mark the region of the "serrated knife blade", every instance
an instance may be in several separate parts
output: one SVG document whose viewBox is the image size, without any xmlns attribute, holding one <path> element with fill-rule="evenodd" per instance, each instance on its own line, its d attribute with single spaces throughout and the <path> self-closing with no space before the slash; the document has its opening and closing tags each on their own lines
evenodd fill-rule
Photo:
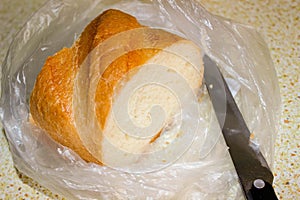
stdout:
<svg viewBox="0 0 300 200">
<path fill-rule="evenodd" d="M 216 63 L 208 56 L 204 55 L 203 62 L 204 60 L 204 76 L 205 82 L 212 104 L 226 143 L 229 148 L 229 152 L 238 176 L 241 187 L 247 200 L 277 200 L 275 192 L 272 186 L 273 180 L 273 175 L 265 159 L 257 146 L 252 144 L 250 138 L 250 132 L 236 103 L 225 80 L 222 75 Z"/>
</svg>

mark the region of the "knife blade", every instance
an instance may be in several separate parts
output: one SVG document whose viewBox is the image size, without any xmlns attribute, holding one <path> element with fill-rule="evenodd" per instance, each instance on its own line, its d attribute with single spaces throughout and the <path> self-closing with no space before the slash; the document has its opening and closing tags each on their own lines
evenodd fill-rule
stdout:
<svg viewBox="0 0 300 200">
<path fill-rule="evenodd" d="M 277 200 L 275 192 L 272 186 L 273 180 L 273 175 L 265 159 L 257 146 L 250 142 L 250 132 L 236 103 L 230 91 L 228 86 L 217 65 L 209 56 L 204 55 L 203 62 L 204 60 L 204 76 L 205 82 L 212 104 L 226 143 L 229 148 L 229 152 L 239 179 L 244 195 L 247 200 L 260 200 L 264 199 L 271 200 Z"/>
</svg>

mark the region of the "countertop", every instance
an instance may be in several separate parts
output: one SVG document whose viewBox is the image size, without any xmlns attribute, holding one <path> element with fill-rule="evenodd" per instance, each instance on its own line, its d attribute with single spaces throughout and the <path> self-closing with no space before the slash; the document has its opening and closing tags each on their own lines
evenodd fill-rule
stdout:
<svg viewBox="0 0 300 200">
<path fill-rule="evenodd" d="M 277 136 L 275 151 L 275 166 L 274 170 L 275 180 L 274 187 L 280 199 L 300 199 L 300 161 L 299 157 L 300 151 L 300 62 L 300 0 L 276 0 L 262 1 L 258 0 L 254 1 L 244 0 L 199 0 L 208 10 L 215 14 L 255 27 L 262 35 L 267 43 L 277 72 L 282 100 L 280 126 Z M 18 172 L 14 167 L 12 158 L 6 138 L 1 130 L 0 137 L 0 199 L 63 199 L 63 197 L 53 193 L 25 175 Z M 0 65 L 2 64 L 9 45 L 14 35 L 22 26 L 25 22 L 46 0 L 0 0 Z"/>
</svg>

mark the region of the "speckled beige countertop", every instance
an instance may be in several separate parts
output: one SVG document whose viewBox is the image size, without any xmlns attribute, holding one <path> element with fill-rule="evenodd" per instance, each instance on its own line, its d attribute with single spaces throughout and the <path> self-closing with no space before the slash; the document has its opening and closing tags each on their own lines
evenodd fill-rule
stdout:
<svg viewBox="0 0 300 200">
<path fill-rule="evenodd" d="M 300 149 L 300 61 L 300 0 L 258 0 L 254 1 L 246 0 L 200 0 L 205 7 L 211 12 L 234 20 L 239 22 L 253 26 L 263 35 L 269 47 L 274 64 L 278 74 L 282 100 L 282 112 L 276 146 L 275 169 L 274 168 L 275 180 L 275 189 L 280 199 L 300 199 L 300 161 L 299 157 Z M 6 138 L 1 130 L 0 137 L 0 199 L 64 199 L 41 186 L 33 180 L 20 173 L 13 167 L 13 163 Z M 34 11 L 38 9 L 46 0 L 0 0 L 0 65 L 1 65 L 9 45 L 14 35 Z"/>
</svg>

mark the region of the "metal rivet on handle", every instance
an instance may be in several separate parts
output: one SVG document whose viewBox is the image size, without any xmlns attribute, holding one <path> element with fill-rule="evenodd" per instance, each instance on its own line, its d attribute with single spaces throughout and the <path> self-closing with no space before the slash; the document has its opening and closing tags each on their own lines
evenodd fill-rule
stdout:
<svg viewBox="0 0 300 200">
<path fill-rule="evenodd" d="M 261 179 L 256 179 L 253 183 L 254 187 L 258 189 L 261 189 L 265 187 L 265 182 Z"/>
</svg>

